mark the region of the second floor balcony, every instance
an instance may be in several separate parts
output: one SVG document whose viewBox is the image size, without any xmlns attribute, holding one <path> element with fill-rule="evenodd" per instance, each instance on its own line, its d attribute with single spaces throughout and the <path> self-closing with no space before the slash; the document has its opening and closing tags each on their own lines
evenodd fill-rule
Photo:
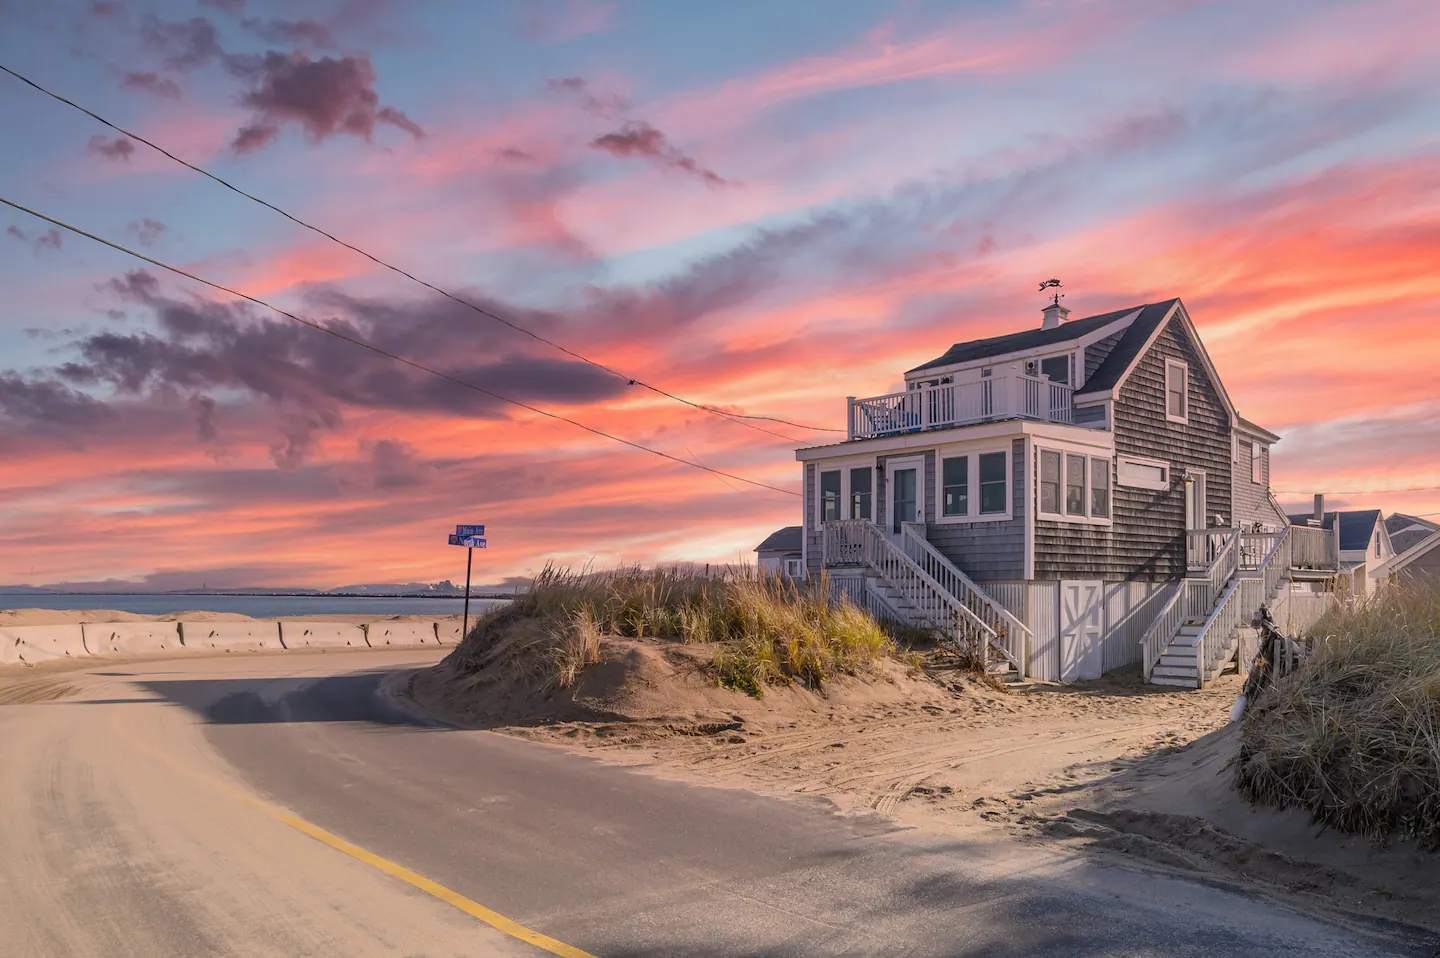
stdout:
<svg viewBox="0 0 1440 958">
<path fill-rule="evenodd" d="M 899 393 L 848 401 L 848 439 L 864 439 L 1015 418 L 1064 423 L 1073 423 L 1073 389 L 1066 384 L 1017 372 L 987 377 L 972 382 L 926 385 Z"/>
</svg>

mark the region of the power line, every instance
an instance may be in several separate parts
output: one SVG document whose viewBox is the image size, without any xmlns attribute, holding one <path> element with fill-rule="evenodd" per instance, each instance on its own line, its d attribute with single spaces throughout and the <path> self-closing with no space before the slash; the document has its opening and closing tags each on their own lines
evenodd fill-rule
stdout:
<svg viewBox="0 0 1440 958">
<path fill-rule="evenodd" d="M 530 329 L 430 283 L 361 249 L 200 167 L 185 160 L 147 139 L 124 128 L 0 63 L 0 70 L 44 94 L 81 112 L 104 125 L 160 153 L 170 159 L 238 194 L 279 214 L 300 226 L 316 233 L 368 259 L 378 265 L 400 275 L 482 315 L 585 363 L 664 397 L 746 427 L 793 442 L 802 441 L 744 420 L 767 421 L 812 431 L 841 433 L 843 429 L 802 424 L 776 417 L 726 412 L 717 408 L 686 399 L 593 360 Z"/>
<path fill-rule="evenodd" d="M 797 497 L 798 493 L 703 465 L 615 435 L 572 419 L 511 398 L 448 374 L 289 312 L 258 298 L 209 280 L 84 230 L 0 196 L 0 203 L 173 273 L 268 309 L 280 315 L 314 329 L 453 383 L 548 418 L 569 424 L 600 437 L 721 477 Z"/>
<path fill-rule="evenodd" d="M 1423 486 L 1417 487 L 1386 489 L 1352 490 L 1324 490 L 1325 494 L 1332 495 L 1385 495 L 1397 493 L 1403 493 L 1422 492 L 1440 490 L 1440 486 Z M 1274 495 L 1311 495 L 1315 491 L 1287 491 L 1275 490 Z"/>
</svg>

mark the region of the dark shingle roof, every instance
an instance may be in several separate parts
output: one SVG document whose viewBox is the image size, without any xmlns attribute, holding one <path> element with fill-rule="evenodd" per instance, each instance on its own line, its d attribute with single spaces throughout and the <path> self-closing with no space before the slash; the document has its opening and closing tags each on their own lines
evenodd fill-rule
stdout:
<svg viewBox="0 0 1440 958">
<path fill-rule="evenodd" d="M 1394 552 L 1397 556 L 1440 530 L 1440 525 L 1423 518 L 1402 514 L 1393 514 L 1385 520 Z"/>
<path fill-rule="evenodd" d="M 798 526 L 788 526 L 778 529 L 765 539 L 754 551 L 802 552 L 802 528 Z"/>
<path fill-rule="evenodd" d="M 1053 329 L 1032 329 L 1006 335 L 956 344 L 940 357 L 913 368 L 908 373 L 1016 352 L 1075 340 L 1145 307 L 1130 307 L 1125 309 L 1066 322 Z"/>
<path fill-rule="evenodd" d="M 1105 361 L 1085 382 L 1078 395 L 1113 389 L 1144 348 L 1151 335 L 1164 319 L 1178 299 L 1171 299 L 1163 302 L 1145 305 L 1140 314 L 1130 325 Z"/>
<path fill-rule="evenodd" d="M 1381 514 L 1381 510 L 1359 510 L 1327 513 L 1324 518 L 1323 529 L 1333 529 L 1337 515 L 1340 522 L 1340 551 L 1362 551 L 1368 549 Z M 1314 516 L 1310 514 L 1288 516 L 1292 525 L 1304 525 Z"/>
</svg>

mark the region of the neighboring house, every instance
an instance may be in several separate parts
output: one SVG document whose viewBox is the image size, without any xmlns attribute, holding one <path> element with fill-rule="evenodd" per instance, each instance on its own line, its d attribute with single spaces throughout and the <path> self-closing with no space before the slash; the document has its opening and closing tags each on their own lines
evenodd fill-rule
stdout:
<svg viewBox="0 0 1440 958">
<path fill-rule="evenodd" d="M 764 540 L 755 550 L 758 555 L 758 564 L 761 571 L 774 575 L 783 575 L 793 578 L 801 578 L 804 574 L 802 537 L 802 528 L 798 526 L 789 526 L 778 529 Z"/>
<path fill-rule="evenodd" d="M 1044 308 L 1040 328 L 961 344 L 906 373 L 904 392 L 848 401 L 848 440 L 796 450 L 803 467 L 803 547 L 806 567 L 878 613 L 985 641 L 998 668 L 1054 681 L 1093 677 L 1118 666 L 1139 663 L 1151 680 L 1194 687 L 1204 683 L 1234 651 L 1238 632 L 1262 602 L 1284 593 L 1292 552 L 1332 575 L 1338 563 L 1333 536 L 1320 529 L 1292 529 L 1269 488 L 1271 447 L 1280 437 L 1239 416 L 1180 299 L 1172 299 L 1073 320 L 1058 302 Z"/>
<path fill-rule="evenodd" d="M 1379 571 L 1388 581 L 1398 583 L 1410 581 L 1421 581 L 1440 586 L 1440 528 L 1384 562 Z"/>
<path fill-rule="evenodd" d="M 1386 519 L 1385 523 L 1395 555 L 1400 555 L 1440 530 L 1440 525 L 1425 518 L 1396 513 Z"/>
<path fill-rule="evenodd" d="M 1288 520 L 1294 525 L 1334 530 L 1338 524 L 1338 530 L 1341 570 L 1353 577 L 1353 592 L 1358 595 L 1370 594 L 1384 581 L 1384 575 L 1377 571 L 1382 563 L 1395 555 L 1390 533 L 1381 510 L 1359 510 L 1324 512 L 1323 496 L 1316 496 L 1316 511 L 1309 515 L 1291 515 Z"/>
</svg>

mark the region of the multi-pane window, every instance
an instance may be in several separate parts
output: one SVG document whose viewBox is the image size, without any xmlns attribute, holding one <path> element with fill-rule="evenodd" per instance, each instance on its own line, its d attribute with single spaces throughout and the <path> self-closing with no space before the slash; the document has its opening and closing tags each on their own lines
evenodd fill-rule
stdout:
<svg viewBox="0 0 1440 958">
<path fill-rule="evenodd" d="M 1188 416 L 1188 367 L 1181 361 L 1167 361 L 1165 376 L 1166 400 L 1166 415 L 1168 420 L 1185 421 Z"/>
<path fill-rule="evenodd" d="M 840 510 L 841 496 L 841 471 L 827 471 L 820 474 L 820 522 L 840 520 L 841 516 Z"/>
<path fill-rule="evenodd" d="M 1090 475 L 1091 505 L 1090 515 L 1094 518 L 1108 518 L 1110 514 L 1110 463 L 1108 459 L 1092 458 L 1090 462 L 1091 471 Z"/>
<path fill-rule="evenodd" d="M 869 466 L 850 469 L 850 519 L 872 520 L 873 469 Z"/>
<path fill-rule="evenodd" d="M 1007 497 L 1006 454 L 1002 452 L 980 454 L 978 458 L 978 470 L 980 505 L 979 514 L 1004 514 L 1007 510 Z"/>
<path fill-rule="evenodd" d="M 1061 454 L 1055 451 L 1040 450 L 1040 511 L 1044 513 L 1060 514 L 1061 468 Z"/>
<path fill-rule="evenodd" d="M 969 515 L 968 456 L 942 459 L 942 516 L 952 517 Z"/>
<path fill-rule="evenodd" d="M 1066 514 L 1071 515 L 1085 515 L 1086 461 L 1085 455 L 1066 455 Z"/>
</svg>

